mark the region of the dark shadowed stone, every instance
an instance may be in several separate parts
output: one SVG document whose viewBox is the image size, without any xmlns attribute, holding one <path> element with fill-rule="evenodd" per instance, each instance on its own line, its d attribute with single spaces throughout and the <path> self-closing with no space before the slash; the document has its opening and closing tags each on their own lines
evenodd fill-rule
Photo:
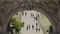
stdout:
<svg viewBox="0 0 60 34">
<path fill-rule="evenodd" d="M 4 32 L 0 32 L 0 34 L 10 34 L 5 32 Z"/>
<path fill-rule="evenodd" d="M 0 4 L 2 4 L 4 1 L 5 0 L 0 0 Z"/>
</svg>

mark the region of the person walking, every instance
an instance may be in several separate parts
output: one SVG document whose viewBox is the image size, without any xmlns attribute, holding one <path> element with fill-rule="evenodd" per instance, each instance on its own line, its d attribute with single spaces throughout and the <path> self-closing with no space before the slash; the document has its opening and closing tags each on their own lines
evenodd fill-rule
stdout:
<svg viewBox="0 0 60 34">
<path fill-rule="evenodd" d="M 28 25 L 27 27 L 27 32 L 28 30 Z"/>
<path fill-rule="evenodd" d="M 32 29 L 34 29 L 34 25 L 32 25 Z"/>
<path fill-rule="evenodd" d="M 38 25 L 38 23 L 36 23 L 36 28 Z"/>
<path fill-rule="evenodd" d="M 51 25 L 49 28 L 49 34 L 52 34 L 53 33 L 53 29 Z"/>
<path fill-rule="evenodd" d="M 30 24 L 28 28 L 30 29 Z"/>
</svg>

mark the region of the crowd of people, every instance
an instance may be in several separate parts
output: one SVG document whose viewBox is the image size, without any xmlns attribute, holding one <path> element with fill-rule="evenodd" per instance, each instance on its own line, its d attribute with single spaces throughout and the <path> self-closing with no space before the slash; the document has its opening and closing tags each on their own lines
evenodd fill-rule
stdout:
<svg viewBox="0 0 60 34">
<path fill-rule="evenodd" d="M 38 27 L 38 23 L 36 23 L 36 28 L 33 26 L 35 25 L 30 26 L 32 25 L 29 25 L 26 27 L 27 31 L 31 29 L 31 27 L 33 31 L 34 27 L 36 31 L 37 32 L 41 31 L 40 30 L 40 28 L 37 28 Z"/>
</svg>

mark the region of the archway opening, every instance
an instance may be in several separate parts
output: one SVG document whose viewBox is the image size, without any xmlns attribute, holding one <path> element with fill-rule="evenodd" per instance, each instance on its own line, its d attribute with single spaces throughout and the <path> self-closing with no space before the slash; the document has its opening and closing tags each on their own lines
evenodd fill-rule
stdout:
<svg viewBox="0 0 60 34">
<path fill-rule="evenodd" d="M 43 14 L 41 12 L 38 11 L 35 11 L 35 10 L 25 10 L 25 11 L 21 11 L 17 13 L 13 17 L 11 17 L 11 19 L 13 18 L 16 18 L 19 22 L 22 23 L 20 24 L 21 27 L 21 24 L 24 24 L 22 25 L 23 27 L 21 28 L 21 30 L 19 31 L 20 34 L 29 34 L 30 33 L 31 34 L 31 33 L 34 33 L 34 34 L 49 34 L 51 28 L 49 27 L 53 25 L 50 23 L 49 19 Z M 11 24 L 10 26 L 14 24 Z M 16 24 L 17 24 L 17 21 Z M 11 21 L 11 20 L 10 20 Z M 24 26 L 23 25 L 24 25 Z M 13 27 L 14 27 L 14 26 Z M 28 33 L 27 33 L 28 32 Z"/>
</svg>

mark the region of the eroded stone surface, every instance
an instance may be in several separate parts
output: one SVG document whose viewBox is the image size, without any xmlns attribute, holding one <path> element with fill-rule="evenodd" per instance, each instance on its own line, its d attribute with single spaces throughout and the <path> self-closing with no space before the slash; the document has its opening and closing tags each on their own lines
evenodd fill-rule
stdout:
<svg viewBox="0 0 60 34">
<path fill-rule="evenodd" d="M 10 18 L 12 15 L 14 15 L 16 12 L 18 12 L 19 10 L 31 10 L 34 9 L 35 11 L 36 9 L 40 9 L 44 11 L 40 11 L 46 13 L 49 17 L 47 17 L 51 19 L 51 21 L 53 21 L 53 22 L 51 22 L 52 24 L 55 28 L 54 28 L 54 32 L 56 32 L 59 29 L 59 25 L 58 24 L 59 23 L 59 20 L 58 20 L 59 18 L 58 18 L 58 11 L 60 7 L 60 1 L 57 0 L 35 0 L 33 1 L 33 0 L 31 0 L 29 3 L 28 0 L 1 0 L 0 2 L 2 3 L 0 3 L 0 23 L 2 23 L 2 27 L 3 29 L 0 30 L 0 31 L 3 30 L 4 33 L 6 31 L 6 28 Z M 58 32 L 60 32 L 60 30 Z M 2 1 L 2 2 L 1 1 Z M 58 27 L 58 28 L 57 27 Z"/>
</svg>

